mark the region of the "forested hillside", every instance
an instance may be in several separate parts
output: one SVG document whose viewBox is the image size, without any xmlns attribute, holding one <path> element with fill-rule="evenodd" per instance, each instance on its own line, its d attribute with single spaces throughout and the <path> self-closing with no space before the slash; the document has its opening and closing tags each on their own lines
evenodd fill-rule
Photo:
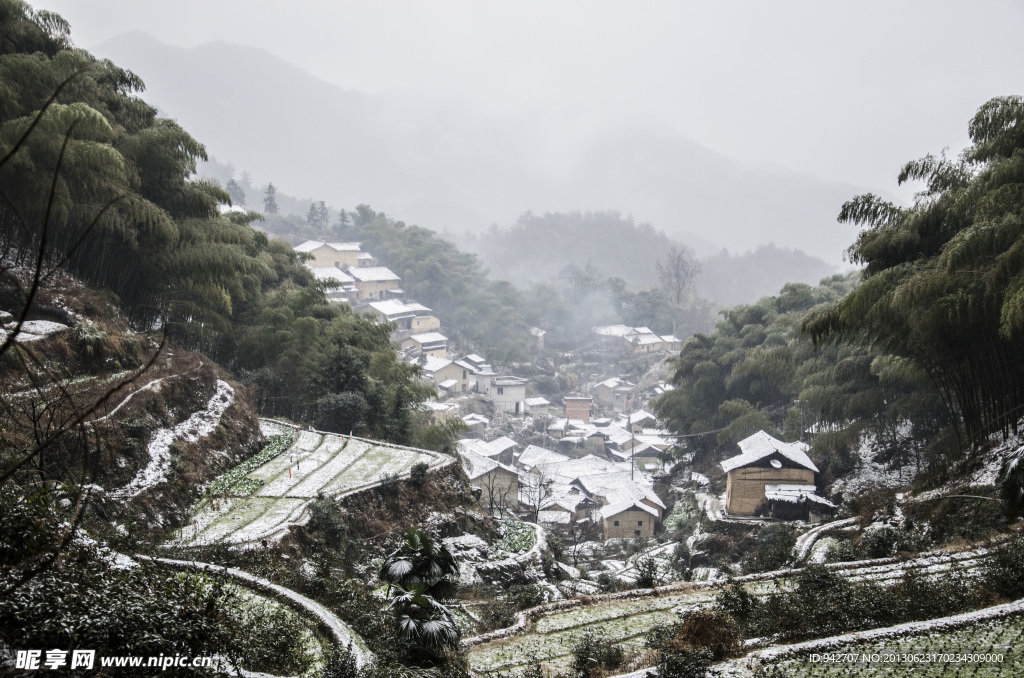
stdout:
<svg viewBox="0 0 1024 678">
<path fill-rule="evenodd" d="M 675 367 L 676 390 L 660 399 L 657 410 L 682 434 L 719 430 L 716 435 L 695 437 L 693 445 L 709 454 L 714 448 L 760 428 L 783 430 L 790 441 L 801 436 L 800 418 L 807 433 L 815 432 L 814 453 L 832 471 L 842 470 L 844 457 L 865 431 L 872 434 L 883 457 L 910 456 L 925 473 L 922 483 L 943 483 L 955 469 L 969 467 L 975 450 L 989 444 L 989 434 L 1017 431 L 1024 409 L 1021 387 L 1024 356 L 1021 352 L 1024 246 L 1024 99 L 1006 96 L 984 104 L 968 126 L 973 145 L 956 158 L 929 155 L 902 168 L 898 181 L 921 180 L 926 186 L 912 207 L 902 208 L 870 194 L 854 198 L 843 206 L 839 220 L 859 224 L 863 230 L 848 252 L 852 261 L 864 266 L 858 277 L 832 279 L 820 288 L 788 284 L 778 296 L 729 310 L 711 335 L 698 335 L 685 345 Z M 1006 459 L 1005 494 L 1010 512 L 1019 510 L 1022 461 L 1019 450 Z"/>
</svg>

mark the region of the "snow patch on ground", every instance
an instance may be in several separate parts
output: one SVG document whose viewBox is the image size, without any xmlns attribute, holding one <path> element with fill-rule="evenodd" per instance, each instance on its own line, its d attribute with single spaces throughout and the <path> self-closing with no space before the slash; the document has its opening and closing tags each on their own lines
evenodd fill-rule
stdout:
<svg viewBox="0 0 1024 678">
<path fill-rule="evenodd" d="M 164 481 L 170 465 L 170 447 L 174 440 L 180 438 L 192 443 L 196 442 L 212 433 L 220 421 L 224 412 L 234 401 L 234 389 L 225 381 L 217 379 L 217 388 L 204 410 L 194 413 L 190 418 L 171 429 L 167 428 L 159 429 L 153 433 L 148 447 L 150 461 L 128 484 L 110 495 L 122 499 L 131 499 L 146 489 Z"/>
<path fill-rule="evenodd" d="M 30 320 L 24 322 L 14 340 L 20 343 L 27 343 L 37 341 L 45 338 L 53 334 L 67 330 L 69 326 L 58 322 L 43 320 Z M 5 329 L 0 329 L 0 342 L 5 341 L 10 331 L 14 331 L 15 323 L 9 323 Z"/>
<path fill-rule="evenodd" d="M 916 467 L 910 463 L 903 466 L 887 466 L 873 460 L 880 448 L 874 434 L 864 434 L 858 448 L 854 453 L 858 464 L 853 472 L 837 481 L 829 488 L 831 493 L 841 492 L 849 496 L 857 495 L 867 490 L 882 489 L 893 489 L 905 487 L 912 483 L 916 475 Z"/>
</svg>

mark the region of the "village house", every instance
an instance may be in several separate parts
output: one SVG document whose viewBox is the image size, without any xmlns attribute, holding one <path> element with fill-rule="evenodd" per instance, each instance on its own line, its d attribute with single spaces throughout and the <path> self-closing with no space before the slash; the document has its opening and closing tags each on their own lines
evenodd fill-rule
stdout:
<svg viewBox="0 0 1024 678">
<path fill-rule="evenodd" d="M 624 538 L 653 538 L 656 522 L 660 519 L 657 510 L 642 502 L 630 499 L 626 499 L 619 502 L 600 507 L 600 515 L 605 539 Z"/>
<path fill-rule="evenodd" d="M 324 285 L 324 290 L 327 300 L 332 303 L 346 303 L 357 291 L 354 284 L 354 279 L 339 269 L 332 267 L 317 267 L 307 266 L 316 280 Z"/>
<path fill-rule="evenodd" d="M 566 396 L 563 401 L 564 403 L 564 418 L 571 420 L 577 420 L 587 422 L 590 420 L 592 401 L 592 397 L 582 396 Z"/>
<path fill-rule="evenodd" d="M 551 404 L 546 398 L 539 396 L 524 399 L 525 413 L 530 414 L 540 414 L 547 413 L 548 409 Z"/>
<path fill-rule="evenodd" d="M 472 413 L 467 415 L 463 416 L 463 421 L 469 429 L 468 433 L 478 437 L 483 437 L 484 434 L 489 423 L 489 419 L 481 414 Z"/>
<path fill-rule="evenodd" d="M 519 509 L 519 479 L 516 470 L 493 459 L 482 456 L 462 445 L 460 440 L 459 452 L 462 463 L 471 486 L 478 492 L 481 506 L 491 514 Z"/>
<path fill-rule="evenodd" d="M 518 415 L 524 413 L 524 404 L 527 380 L 512 376 L 498 376 L 490 379 L 489 386 L 489 395 L 496 411 L 503 411 Z"/>
<path fill-rule="evenodd" d="M 773 510 L 773 504 L 784 503 L 796 504 L 800 514 L 809 513 L 809 504 L 825 508 L 834 505 L 815 494 L 815 475 L 819 470 L 805 452 L 810 448 L 803 442 L 788 443 L 778 440 L 762 430 L 738 443 L 741 454 L 721 462 L 720 466 L 727 475 L 726 486 L 726 510 L 729 515 L 740 516 L 768 515 Z M 781 507 L 780 512 L 787 513 L 786 507 Z"/>
<path fill-rule="evenodd" d="M 307 241 L 293 248 L 296 252 L 312 256 L 307 261 L 307 265 L 314 267 L 329 267 L 341 269 L 347 267 L 354 268 L 359 266 L 360 243 L 329 243 L 321 241 Z"/>
<path fill-rule="evenodd" d="M 357 268 L 347 268 L 347 273 L 354 279 L 354 283 L 358 290 L 357 299 L 361 301 L 383 300 L 388 296 L 386 292 L 399 290 L 401 286 L 401 279 L 387 267 L 367 267 Z"/>
<path fill-rule="evenodd" d="M 430 355 L 422 366 L 423 374 L 429 378 L 438 386 L 445 384 L 444 388 L 451 393 L 464 393 L 468 391 L 469 373 L 467 368 L 450 359 Z M 453 381 L 455 383 L 447 383 Z"/>
<path fill-rule="evenodd" d="M 427 401 L 420 404 L 422 410 L 428 413 L 431 421 L 434 425 L 441 424 L 458 416 L 458 405 L 454 403 L 444 403 L 431 401 Z"/>
<path fill-rule="evenodd" d="M 594 400 L 603 408 L 617 412 L 621 412 L 628 408 L 634 392 L 636 385 L 630 382 L 617 378 L 611 378 L 596 385 L 594 392 Z"/>
<path fill-rule="evenodd" d="M 442 334 L 435 332 L 420 334 L 414 334 L 402 341 L 400 345 L 402 349 L 416 355 L 421 355 L 432 356 L 443 358 L 447 358 L 447 338 Z"/>
<path fill-rule="evenodd" d="M 542 462 L 534 464 L 523 483 L 526 489 L 544 487 L 546 492 L 539 502 L 540 510 L 549 513 L 544 516 L 554 523 L 566 521 L 566 511 L 577 519 L 593 519 L 605 529 L 604 538 L 630 538 L 651 536 L 657 524 L 663 516 L 666 507 L 642 475 L 634 472 L 629 464 L 611 462 L 591 455 L 580 458 L 554 462 Z M 582 508 L 588 509 L 586 517 L 576 512 Z M 561 521 L 552 519 L 559 517 L 558 511 L 563 511 Z M 538 501 L 538 495 L 532 494 L 533 501 Z M 589 499 L 590 503 L 582 503 L 584 498 Z"/>
<path fill-rule="evenodd" d="M 379 322 L 390 322 L 396 326 L 390 338 L 394 341 L 400 342 L 413 334 L 420 334 L 439 330 L 441 326 L 440 320 L 431 315 L 431 309 L 417 303 L 408 303 L 395 299 L 374 300 L 356 309 L 361 312 L 367 312 L 374 316 Z"/>
</svg>

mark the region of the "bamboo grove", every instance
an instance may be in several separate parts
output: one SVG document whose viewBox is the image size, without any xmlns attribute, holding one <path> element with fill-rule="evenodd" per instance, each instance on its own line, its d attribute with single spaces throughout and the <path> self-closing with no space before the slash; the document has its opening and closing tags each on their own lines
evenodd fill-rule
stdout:
<svg viewBox="0 0 1024 678">
<path fill-rule="evenodd" d="M 71 45 L 68 24 L 56 14 L 34 10 L 19 0 L 0 0 L 0 158 L 0 272 L 33 265 L 41 251 L 47 270 L 64 270 L 115 296 L 121 310 L 137 331 L 165 330 L 173 345 L 204 352 L 251 385 L 262 412 L 330 425 L 406 444 L 422 435 L 437 439 L 411 406 L 429 395 L 417 378 L 418 368 L 396 362 L 386 329 L 344 307 L 331 305 L 288 243 L 251 227 L 261 216 L 254 212 L 219 212 L 231 196 L 215 182 L 195 178 L 197 161 L 207 158 L 204 147 L 173 121 L 157 117 L 156 110 L 138 96 L 144 85 L 137 76 Z M 19 299 L 3 299 L 16 312 Z"/>
</svg>

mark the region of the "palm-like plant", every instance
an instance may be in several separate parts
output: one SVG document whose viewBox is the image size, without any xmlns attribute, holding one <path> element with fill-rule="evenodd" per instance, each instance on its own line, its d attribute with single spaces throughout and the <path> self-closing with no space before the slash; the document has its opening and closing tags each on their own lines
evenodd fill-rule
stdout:
<svg viewBox="0 0 1024 678">
<path fill-rule="evenodd" d="M 453 599 L 457 590 L 458 562 L 446 547 L 418 530 L 411 529 L 406 533 L 403 545 L 388 556 L 381 568 L 380 578 L 388 583 L 387 594 L 391 601 L 388 608 L 395 611 L 399 636 L 413 641 L 430 655 L 437 656 L 458 643 L 459 632 L 451 611 L 441 602 Z"/>
</svg>

